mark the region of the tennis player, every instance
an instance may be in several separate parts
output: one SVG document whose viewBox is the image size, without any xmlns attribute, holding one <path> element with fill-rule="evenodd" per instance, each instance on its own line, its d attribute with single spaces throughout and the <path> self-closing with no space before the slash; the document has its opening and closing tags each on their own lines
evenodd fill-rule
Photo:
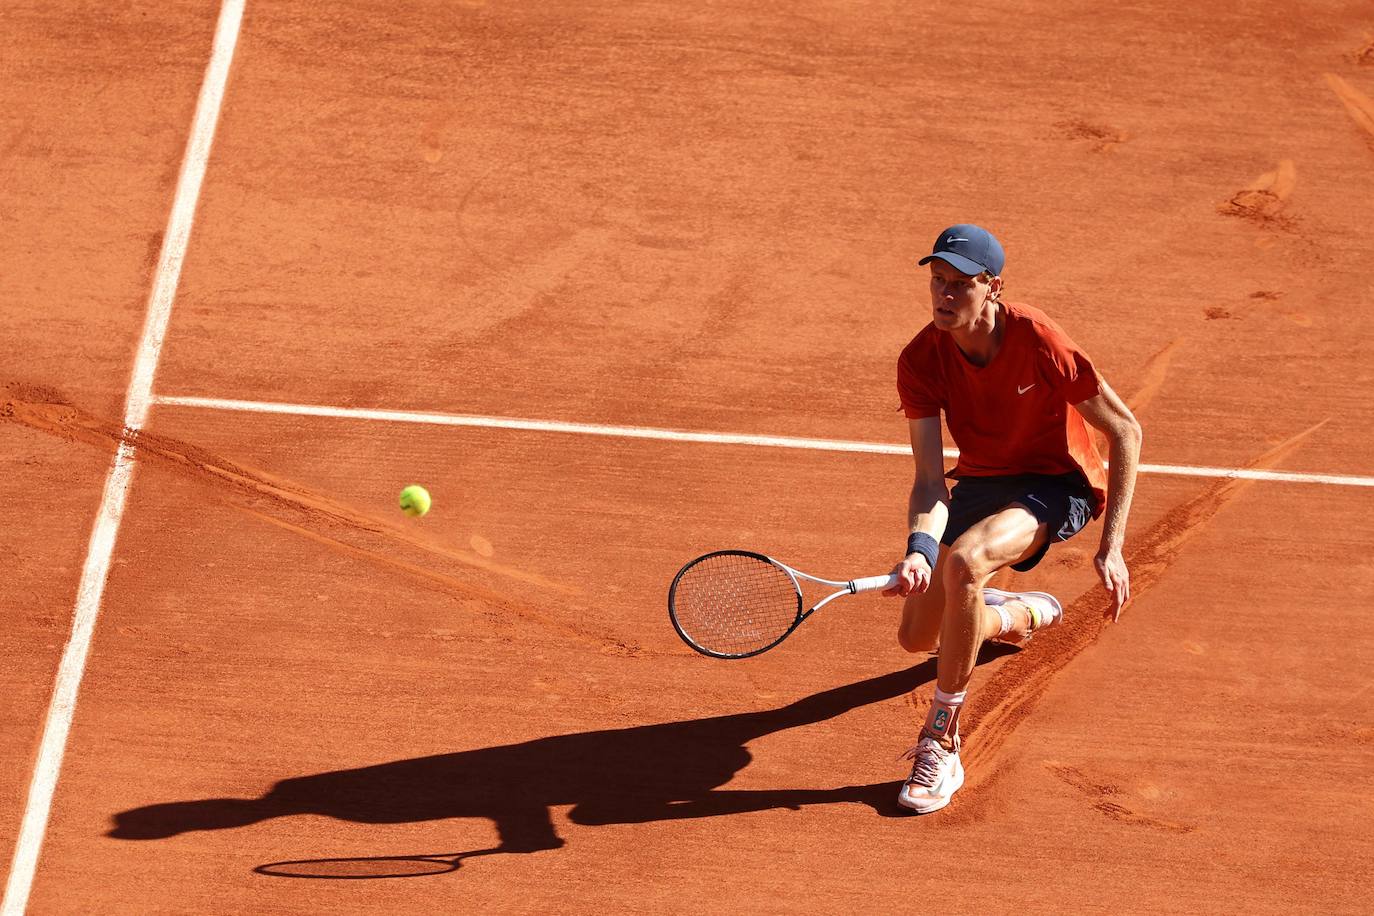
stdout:
<svg viewBox="0 0 1374 916">
<path fill-rule="evenodd" d="M 1138 422 L 1079 347 L 1040 309 L 1002 301 L 1004 251 L 991 232 L 963 223 L 944 230 L 920 265 L 929 264 L 933 319 L 904 349 L 898 361 L 898 385 L 917 469 L 909 503 L 909 537 L 904 559 L 893 569 L 901 581 L 886 593 L 905 597 L 898 639 L 907 652 L 938 651 L 937 690 L 917 744 L 907 753 L 914 766 L 899 795 L 899 804 L 922 814 L 945 807 L 965 779 L 960 759 L 959 716 L 979 648 L 987 638 L 1022 645 L 1038 630 L 1061 621 L 1061 602 L 1043 592 L 1004 592 L 985 587 L 992 575 L 1006 566 L 1025 572 L 1038 564 L 1052 543 L 1068 539 L 1105 511 L 1106 517 L 1094 565 L 1112 599 L 1106 614 L 1116 621 L 1129 598 L 1129 575 L 1122 552 L 1142 436 Z M 940 412 L 959 450 L 952 491 L 946 487 Z M 1109 444 L 1110 478 L 1084 421 L 1104 433 Z"/>
</svg>

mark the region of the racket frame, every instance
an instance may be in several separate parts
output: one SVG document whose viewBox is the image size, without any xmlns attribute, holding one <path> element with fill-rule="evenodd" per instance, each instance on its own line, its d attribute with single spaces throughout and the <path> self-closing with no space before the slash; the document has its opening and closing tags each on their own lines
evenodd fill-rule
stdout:
<svg viewBox="0 0 1374 916">
<path fill-rule="evenodd" d="M 800 571 L 774 558 L 755 551 L 736 549 L 726 549 L 711 552 L 698 557 L 684 565 L 675 576 L 669 590 L 668 601 L 670 621 L 680 638 L 690 647 L 699 653 L 712 658 L 729 660 L 754 657 L 777 646 L 795 631 L 802 622 L 832 600 L 843 596 L 890 587 L 898 582 L 897 575 L 874 576 L 844 581 L 830 580 Z M 678 585 L 684 575 L 701 562 L 718 556 L 743 556 L 762 561 L 782 570 L 790 579 L 796 595 L 797 605 L 796 617 L 791 624 L 778 638 L 764 646 L 745 653 L 722 653 L 702 647 L 688 634 L 678 621 L 674 601 Z M 837 589 L 805 610 L 799 578 Z"/>
</svg>

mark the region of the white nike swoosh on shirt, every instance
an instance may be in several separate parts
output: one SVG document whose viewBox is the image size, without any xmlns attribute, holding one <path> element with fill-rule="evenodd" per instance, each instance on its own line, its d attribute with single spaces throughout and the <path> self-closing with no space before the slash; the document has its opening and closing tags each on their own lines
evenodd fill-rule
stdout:
<svg viewBox="0 0 1374 916">
<path fill-rule="evenodd" d="M 1022 387 L 1018 386 L 1018 395 L 1022 395 L 1035 386 L 1036 383 L 1031 383 L 1033 384 Z"/>
</svg>

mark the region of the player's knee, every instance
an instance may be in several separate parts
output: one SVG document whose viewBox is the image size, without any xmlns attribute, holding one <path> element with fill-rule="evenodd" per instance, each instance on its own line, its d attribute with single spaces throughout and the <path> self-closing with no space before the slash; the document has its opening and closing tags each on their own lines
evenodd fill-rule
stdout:
<svg viewBox="0 0 1374 916">
<path fill-rule="evenodd" d="M 937 649 L 939 643 L 938 632 L 932 633 L 923 633 L 904 626 L 899 627 L 897 636 L 899 645 L 908 653 L 928 653 Z"/>
<path fill-rule="evenodd" d="M 943 583 L 947 591 L 951 593 L 977 586 L 991 571 L 983 552 L 975 546 L 956 544 L 943 559 Z"/>
</svg>

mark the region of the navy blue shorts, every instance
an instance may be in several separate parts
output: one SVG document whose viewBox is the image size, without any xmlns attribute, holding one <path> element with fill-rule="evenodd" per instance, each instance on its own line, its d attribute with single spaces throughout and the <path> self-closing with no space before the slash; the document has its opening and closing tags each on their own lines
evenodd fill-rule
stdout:
<svg viewBox="0 0 1374 916">
<path fill-rule="evenodd" d="M 1049 535 L 1044 545 L 1031 557 L 1012 566 L 1016 571 L 1028 571 L 1039 563 L 1053 542 L 1066 541 L 1088 524 L 1092 517 L 1093 493 L 1082 474 L 1076 472 L 1062 475 L 1028 474 L 1024 475 L 960 478 L 951 491 L 948 523 L 941 543 L 950 545 L 977 523 L 1017 503 L 1029 509 L 1038 521 L 1048 525 Z"/>
</svg>

